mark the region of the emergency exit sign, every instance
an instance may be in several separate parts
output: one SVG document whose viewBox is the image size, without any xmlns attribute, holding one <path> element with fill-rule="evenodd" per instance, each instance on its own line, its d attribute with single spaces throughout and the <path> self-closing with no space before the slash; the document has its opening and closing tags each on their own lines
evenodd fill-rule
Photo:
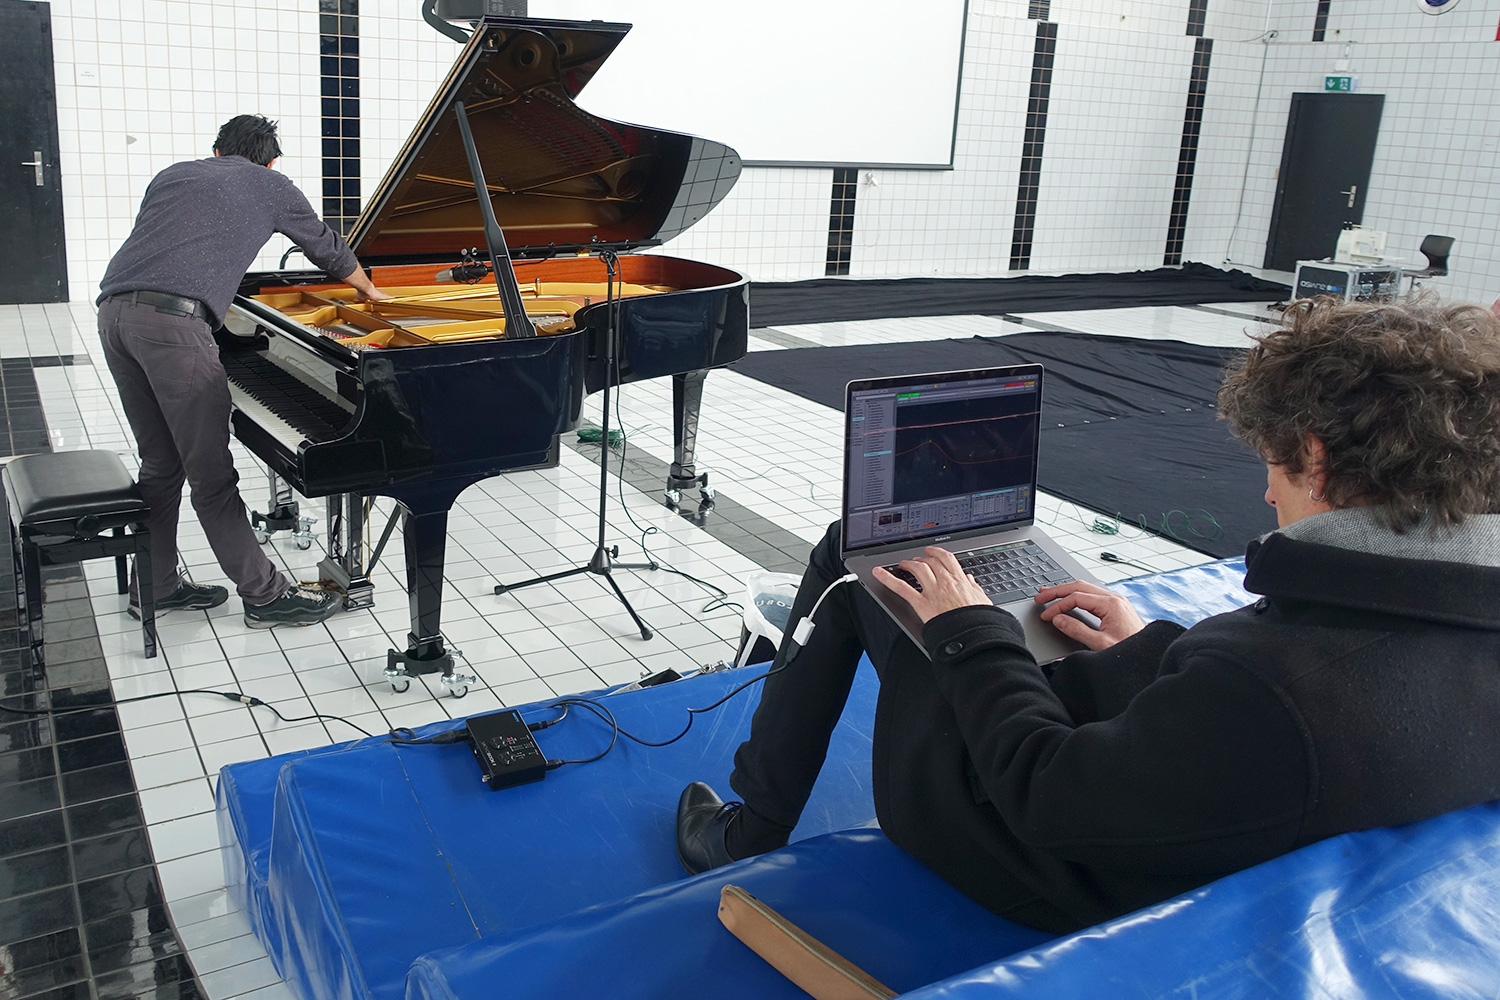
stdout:
<svg viewBox="0 0 1500 1000">
<path fill-rule="evenodd" d="M 1340 75 L 1330 74 L 1325 76 L 1325 92 L 1351 92 L 1357 89 L 1357 77 L 1349 75 Z"/>
</svg>

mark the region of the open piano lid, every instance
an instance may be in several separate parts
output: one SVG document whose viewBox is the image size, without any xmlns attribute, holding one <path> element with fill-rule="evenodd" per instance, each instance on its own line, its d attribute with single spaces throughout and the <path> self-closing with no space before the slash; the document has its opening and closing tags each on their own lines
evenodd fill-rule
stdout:
<svg viewBox="0 0 1500 1000">
<path fill-rule="evenodd" d="M 486 246 L 480 209 L 454 111 L 454 103 L 464 101 L 494 210 L 514 258 L 547 256 L 549 244 L 585 244 L 593 240 L 626 244 L 669 240 L 702 219 L 732 188 L 742 170 L 739 155 L 727 146 L 683 134 L 608 121 L 583 111 L 572 101 L 631 27 L 625 24 L 486 17 L 482 20 L 350 234 L 349 243 L 364 263 L 456 259 L 464 249 Z"/>
</svg>

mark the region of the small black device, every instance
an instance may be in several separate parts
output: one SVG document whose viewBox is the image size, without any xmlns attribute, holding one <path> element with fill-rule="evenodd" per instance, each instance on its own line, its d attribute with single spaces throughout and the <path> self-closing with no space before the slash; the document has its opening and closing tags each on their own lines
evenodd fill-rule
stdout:
<svg viewBox="0 0 1500 1000">
<path fill-rule="evenodd" d="M 537 744 L 527 724 L 516 710 L 505 710 L 467 719 L 468 741 L 481 769 L 483 779 L 490 789 L 495 790 L 540 780 L 546 776 L 547 761 Z"/>
</svg>

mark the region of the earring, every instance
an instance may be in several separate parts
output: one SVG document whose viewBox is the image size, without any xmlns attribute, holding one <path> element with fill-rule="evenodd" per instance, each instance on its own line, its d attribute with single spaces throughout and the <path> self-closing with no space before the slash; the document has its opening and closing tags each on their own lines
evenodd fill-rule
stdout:
<svg viewBox="0 0 1500 1000">
<path fill-rule="evenodd" d="M 1313 490 L 1310 488 L 1308 492 L 1309 500 L 1315 503 L 1326 503 L 1326 495 L 1314 495 Z"/>
</svg>

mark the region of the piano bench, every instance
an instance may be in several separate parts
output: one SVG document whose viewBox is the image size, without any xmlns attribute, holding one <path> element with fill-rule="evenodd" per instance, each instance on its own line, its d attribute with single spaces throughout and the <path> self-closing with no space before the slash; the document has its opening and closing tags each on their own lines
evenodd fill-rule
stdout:
<svg viewBox="0 0 1500 1000">
<path fill-rule="evenodd" d="M 128 592 L 126 556 L 136 556 L 145 657 L 156 656 L 156 635 L 148 532 L 145 523 L 149 510 L 131 476 L 115 453 L 95 450 L 37 454 L 14 459 L 4 467 L 5 491 L 13 540 L 18 542 L 29 643 L 34 663 L 43 665 L 42 566 L 75 564 L 94 558 L 115 557 L 119 593 Z"/>
</svg>

